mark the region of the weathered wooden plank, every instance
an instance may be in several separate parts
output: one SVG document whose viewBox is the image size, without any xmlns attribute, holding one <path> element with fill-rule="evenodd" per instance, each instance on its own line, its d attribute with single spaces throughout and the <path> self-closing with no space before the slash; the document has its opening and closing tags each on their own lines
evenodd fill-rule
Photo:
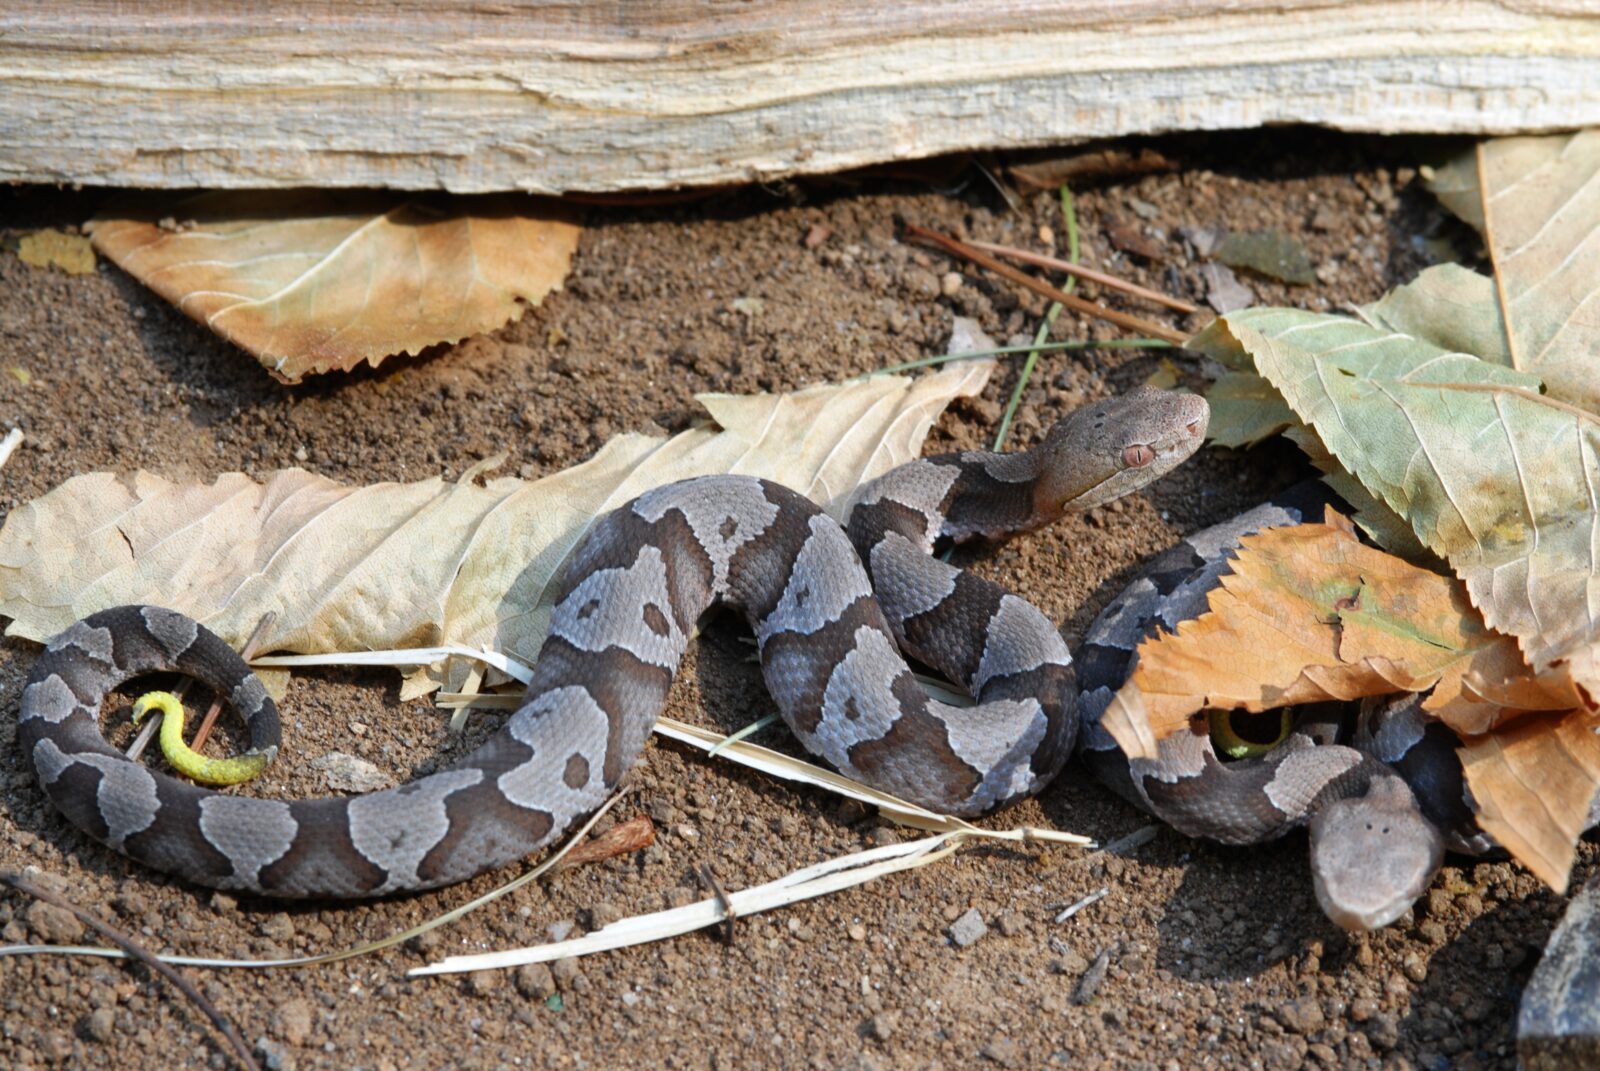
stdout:
<svg viewBox="0 0 1600 1071">
<path fill-rule="evenodd" d="M 0 2 L 0 180 L 166 187 L 388 186 L 409 189 L 575 191 L 642 189 L 778 178 L 965 149 L 1034 146 L 1109 135 L 1306 122 L 1361 131 L 1503 133 L 1600 124 L 1600 18 L 1585 0 L 985 0 L 875 4 L 858 0 L 615 0 L 607 3 L 327 0 L 276 3 L 78 0 Z"/>
</svg>

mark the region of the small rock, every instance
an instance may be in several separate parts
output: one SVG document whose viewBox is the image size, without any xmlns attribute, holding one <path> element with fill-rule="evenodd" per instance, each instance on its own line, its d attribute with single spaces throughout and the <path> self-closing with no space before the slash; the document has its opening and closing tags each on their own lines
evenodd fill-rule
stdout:
<svg viewBox="0 0 1600 1071">
<path fill-rule="evenodd" d="M 1105 224 L 1105 230 L 1109 242 L 1120 251 L 1134 255 L 1146 260 L 1162 260 L 1165 256 L 1165 250 L 1157 243 L 1138 230 L 1138 228 L 1122 220 L 1112 217 Z"/>
<path fill-rule="evenodd" d="M 551 941 L 557 942 L 566 940 L 575 926 L 571 920 L 561 920 L 551 924 L 547 928 L 547 932 Z"/>
<path fill-rule="evenodd" d="M 368 726 L 364 722 L 352 720 L 348 723 L 348 727 L 352 734 L 359 736 L 364 736 L 368 730 Z"/>
<path fill-rule="evenodd" d="M 1020 913 L 1014 910 L 1006 910 L 1000 914 L 996 921 L 998 928 L 1003 936 L 1012 937 L 1022 932 L 1026 926 L 1026 920 Z"/>
<path fill-rule="evenodd" d="M 1555 930 L 1522 995 L 1517 1024 L 1517 1049 L 1522 1065 L 1533 1071 L 1600 1066 L 1600 955 L 1600 877 L 1596 877 L 1575 896 Z"/>
<path fill-rule="evenodd" d="M 867 935 L 866 928 L 862 925 L 858 923 L 849 926 L 847 932 L 850 939 L 857 942 L 864 941 Z"/>
<path fill-rule="evenodd" d="M 1284 1028 L 1294 1033 L 1303 1035 L 1315 1033 L 1323 1028 L 1326 1021 L 1322 1007 L 1316 1000 L 1309 998 L 1301 998 L 1284 1003 L 1278 1010 L 1277 1018 Z"/>
<path fill-rule="evenodd" d="M 1137 197 L 1129 197 L 1128 202 L 1129 206 L 1138 217 L 1144 220 L 1149 221 L 1156 219 L 1159 215 L 1159 210 L 1154 204 Z"/>
<path fill-rule="evenodd" d="M 294 925 L 289 916 L 283 913 L 275 913 L 261 922 L 258 927 L 258 932 L 263 936 L 280 943 L 289 941 L 293 938 L 295 931 Z"/>
<path fill-rule="evenodd" d="M 985 936 L 988 928 L 981 914 L 974 908 L 966 911 L 951 925 L 948 932 L 951 939 L 957 947 L 964 948 L 969 947 Z"/>
<path fill-rule="evenodd" d="M 1072 1000 L 1074 1004 L 1083 1005 L 1092 1001 L 1103 983 L 1108 971 L 1112 949 L 1108 948 L 1101 951 L 1080 978 L 1074 990 Z"/>
<path fill-rule="evenodd" d="M 304 1045 L 309 1037 L 313 1026 L 313 1012 L 308 1003 L 299 999 L 292 999 L 281 1005 L 273 1015 L 273 1032 L 291 1045 L 298 1048 Z"/>
<path fill-rule="evenodd" d="M 544 1000 L 556 991 L 555 980 L 549 967 L 544 963 L 523 964 L 514 974 L 514 984 L 517 992 L 525 998 L 532 1000 Z"/>
<path fill-rule="evenodd" d="M 1226 233 L 1224 229 L 1216 226 L 1183 226 L 1178 229 L 1178 234 L 1192 246 L 1197 257 L 1202 259 L 1209 258 L 1214 252 Z"/>
<path fill-rule="evenodd" d="M 1231 267 L 1248 269 L 1271 278 L 1298 285 L 1308 285 L 1316 280 L 1309 254 L 1300 242 L 1276 228 L 1256 231 L 1229 234 L 1216 249 L 1216 258 Z"/>
<path fill-rule="evenodd" d="M 576 957 L 566 957 L 554 961 L 551 965 L 551 972 L 554 980 L 564 988 L 569 988 L 582 974 Z"/>
<path fill-rule="evenodd" d="M 1417 952 L 1411 952 L 1406 955 L 1402 962 L 1402 971 L 1413 983 L 1421 983 L 1426 980 L 1428 973 L 1427 964 Z"/>
<path fill-rule="evenodd" d="M 1310 221 L 1311 228 L 1320 233 L 1332 233 L 1340 229 L 1341 223 L 1338 213 L 1328 204 L 1320 204 L 1314 212 Z"/>
<path fill-rule="evenodd" d="M 1367 1037 L 1374 1047 L 1385 1050 L 1393 1049 L 1399 1043 L 1399 1029 L 1397 1020 L 1391 1013 L 1380 1013 L 1373 1016 L 1366 1026 Z"/>
<path fill-rule="evenodd" d="M 210 905 L 213 911 L 218 914 L 228 914 L 237 910 L 238 902 L 234 897 L 222 892 L 214 892 L 210 898 Z"/>
<path fill-rule="evenodd" d="M 83 1034 L 86 1038 L 98 1042 L 104 1042 L 110 1040 L 114 1033 L 115 1021 L 114 1012 L 108 1007 L 98 1009 L 90 1013 L 83 1021 Z"/>
<path fill-rule="evenodd" d="M 254 1047 L 255 1055 L 260 1058 L 263 1067 L 268 1071 L 294 1071 L 295 1063 L 293 1055 L 282 1045 L 265 1037 L 261 1037 L 256 1040 Z"/>
<path fill-rule="evenodd" d="M 824 244 L 833 233 L 832 227 L 820 223 L 811 225 L 803 240 L 804 247 L 808 249 L 815 249 Z"/>
<path fill-rule="evenodd" d="M 1048 966 L 1050 971 L 1057 974 L 1075 976 L 1081 975 L 1089 967 L 1089 962 L 1079 953 L 1069 947 L 1063 950 L 1061 954 L 1051 959 Z"/>
<path fill-rule="evenodd" d="M 462 990 L 472 996 L 487 996 L 499 991 L 504 982 L 503 972 L 491 969 L 468 972 L 462 980 Z"/>
<path fill-rule="evenodd" d="M 312 760 L 310 764 L 311 768 L 321 771 L 328 787 L 336 791 L 361 794 L 380 790 L 392 786 L 392 780 L 372 763 L 344 752 L 332 751 Z"/>
<path fill-rule="evenodd" d="M 965 283 L 964 277 L 958 272 L 951 271 L 944 274 L 940 280 L 941 293 L 947 298 L 953 298 L 960 292 Z"/>
<path fill-rule="evenodd" d="M 953 318 L 950 336 L 946 344 L 946 353 L 964 353 L 988 350 L 997 348 L 994 339 L 985 333 L 978 321 L 966 316 L 957 316 Z"/>
<path fill-rule="evenodd" d="M 1248 286 L 1242 283 L 1226 265 L 1208 261 L 1200 267 L 1200 275 L 1207 288 L 1207 301 L 1219 315 L 1248 307 L 1253 304 L 1255 296 Z"/>
<path fill-rule="evenodd" d="M 995 1037 L 980 1052 L 980 1056 L 1003 1067 L 1016 1067 L 1022 1064 L 1022 1052 L 1020 1046 L 1009 1038 Z"/>
<path fill-rule="evenodd" d="M 867 1036 L 879 1042 L 887 1042 L 892 1038 L 899 1025 L 899 1016 L 897 1012 L 888 1011 L 880 1013 L 871 1017 L 866 1023 L 864 1028 Z"/>
<path fill-rule="evenodd" d="M 617 906 L 608 902 L 593 905 L 589 910 L 591 930 L 598 930 L 620 920 L 624 917 L 624 912 Z"/>
<path fill-rule="evenodd" d="M 24 917 L 34 936 L 42 942 L 57 944 L 73 944 L 81 938 L 86 930 L 82 922 L 71 912 L 56 905 L 36 900 L 24 911 Z"/>
</svg>

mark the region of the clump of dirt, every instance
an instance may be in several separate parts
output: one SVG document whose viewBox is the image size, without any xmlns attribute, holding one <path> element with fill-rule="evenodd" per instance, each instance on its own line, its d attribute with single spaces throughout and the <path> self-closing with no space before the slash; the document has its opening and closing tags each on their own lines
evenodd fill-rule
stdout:
<svg viewBox="0 0 1600 1071">
<path fill-rule="evenodd" d="M 837 802 L 658 741 L 648 748 L 615 820 L 647 812 L 660 829 L 653 848 L 538 883 L 408 947 L 311 970 L 193 973 L 271 1068 L 560 1067 L 1127 1067 L 1511 1067 L 1515 1001 L 1563 905 L 1528 874 L 1505 862 L 1452 861 L 1410 918 L 1367 938 L 1334 931 L 1315 906 L 1301 837 L 1244 851 L 1191 841 L 1166 830 L 1124 856 L 1047 849 L 975 848 L 934 866 L 735 924 L 730 942 L 711 932 L 546 968 L 407 981 L 404 970 L 449 953 L 530 944 L 702 896 L 701 865 L 734 889 L 864 846 L 913 835 Z M 859 177 L 726 194 L 676 206 L 593 209 L 568 287 L 506 329 L 432 354 L 289 388 L 104 262 L 93 276 L 65 277 L 0 253 L 0 421 L 24 427 L 28 442 L 0 474 L 0 511 L 9 511 L 81 471 L 145 469 L 191 478 L 300 465 L 350 483 L 453 475 L 499 449 L 527 476 L 567 467 L 619 432 L 676 430 L 697 417 L 696 391 L 785 390 L 943 351 L 954 315 L 972 316 L 1000 340 L 1036 328 L 1046 302 L 897 237 L 897 219 L 1060 254 L 1067 240 L 1057 200 L 1046 192 L 1006 201 L 970 166 L 952 188 Z M 1086 262 L 1196 302 L 1206 297 L 1197 230 L 1278 231 L 1306 248 L 1318 282 L 1296 287 L 1240 270 L 1258 302 L 1326 309 L 1374 299 L 1427 264 L 1437 237 L 1454 233 L 1411 170 L 1432 145 L 1279 131 L 1157 142 L 1182 168 L 1076 190 Z M 47 805 L 14 738 L 21 684 L 37 648 L 12 640 L 0 647 L 0 868 L 31 866 L 156 949 L 216 956 L 279 956 L 337 949 L 405 928 L 499 885 L 504 872 L 436 893 L 367 904 L 285 905 L 206 892 L 135 866 L 80 834 Z M 962 551 L 956 559 L 1024 594 L 1061 622 L 1071 643 L 1143 559 L 1191 531 L 1231 515 L 1299 474 L 1293 449 L 1274 444 L 1246 453 L 1210 449 L 1144 494 L 1000 547 Z M 33 955 L 0 959 L 0 1064 L 18 1070 L 48 1066 L 227 1066 L 231 1058 L 195 1012 L 137 967 Z M 486 714 L 458 741 L 431 706 L 399 703 L 396 678 L 380 671 L 297 674 L 285 699 L 287 753 L 261 791 L 316 792 L 308 761 L 334 749 L 364 758 L 398 780 L 447 761 L 499 723 Z M 731 731 L 772 709 L 734 629 L 711 627 L 672 689 L 669 714 Z M 1012 442 L 1033 442 L 1058 412 L 1149 378 L 1162 353 L 1101 350 L 1046 358 L 1024 392 Z M 1110 843 L 1149 822 L 1072 767 L 1056 787 L 991 822 L 1071 829 Z M 0 194 L 4 235 L 86 220 L 105 193 L 20 190 Z M 1017 374 L 1013 364 L 941 422 L 928 449 L 986 445 Z M 82 939 L 75 922 L 0 893 L 0 934 L 9 942 Z M 1111 338 L 1115 330 L 1066 313 L 1053 338 Z M 1085 289 L 1109 303 L 1192 331 L 1204 317 L 1182 321 Z M 1060 924 L 1061 907 L 1104 888 L 1106 896 Z M 1578 879 L 1597 868 L 1597 849 L 1583 845 Z M 781 729 L 759 739 L 792 748 Z"/>
</svg>

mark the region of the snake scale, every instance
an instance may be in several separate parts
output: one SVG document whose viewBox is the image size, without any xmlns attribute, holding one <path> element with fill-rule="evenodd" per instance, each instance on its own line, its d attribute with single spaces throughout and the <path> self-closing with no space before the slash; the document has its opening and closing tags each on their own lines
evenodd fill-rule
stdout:
<svg viewBox="0 0 1600 1071">
<path fill-rule="evenodd" d="M 698 618 L 718 604 L 741 613 L 756 634 L 764 678 L 784 719 L 804 747 L 854 778 L 940 812 L 976 816 L 1041 790 L 1070 758 L 1082 723 L 1084 758 L 1121 793 L 1184 832 L 1236 844 L 1264 840 L 1309 823 L 1318 897 L 1334 921 L 1357 929 L 1387 923 L 1422 890 L 1446 846 L 1477 848 L 1458 773 L 1435 793 L 1414 793 L 1400 767 L 1428 734 L 1413 711 L 1368 711 L 1362 747 L 1344 746 L 1339 725 L 1304 716 L 1276 749 L 1241 762 L 1220 763 L 1204 733 L 1170 738 L 1156 762 L 1126 762 L 1097 723 L 1111 694 L 1131 670 L 1133 645 L 1148 631 L 1198 613 L 1242 533 L 1305 516 L 1308 503 L 1273 503 L 1188 539 L 1154 561 L 1094 624 L 1077 668 L 1053 623 L 1023 598 L 930 556 L 938 539 L 1000 538 L 1115 499 L 1171 471 L 1202 443 L 1208 414 L 1201 398 L 1143 388 L 1072 412 L 1035 449 L 1009 454 L 972 451 L 910 461 L 865 486 L 844 529 L 803 496 L 768 481 L 738 476 L 705 476 L 653 489 L 598 520 L 568 564 L 524 701 L 498 732 L 456 765 L 384 792 L 283 802 L 193 786 L 121 756 L 100 735 L 100 710 L 110 691 L 137 675 L 175 669 L 214 687 L 246 721 L 253 753 L 270 757 L 279 745 L 278 713 L 258 681 L 227 644 L 186 616 L 150 605 L 110 608 L 76 623 L 49 643 L 23 690 L 19 736 L 49 797 L 72 822 L 120 853 L 200 884 L 285 898 L 357 898 L 438 887 L 499 867 L 541 849 L 615 790 L 646 741 Z M 906 654 L 969 691 L 975 706 L 939 703 L 915 681 Z M 1427 815 L 1418 796 L 1447 801 Z"/>
</svg>

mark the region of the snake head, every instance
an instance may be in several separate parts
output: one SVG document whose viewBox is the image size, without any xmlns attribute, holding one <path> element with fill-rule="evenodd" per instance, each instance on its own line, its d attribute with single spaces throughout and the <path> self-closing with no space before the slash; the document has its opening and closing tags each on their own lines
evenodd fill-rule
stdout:
<svg viewBox="0 0 1600 1071">
<path fill-rule="evenodd" d="M 1051 428 L 1041 449 L 1044 454 L 1035 507 L 1048 517 L 1069 510 L 1085 510 L 1114 500 L 1156 480 L 1192 455 L 1204 441 L 1210 410 L 1203 397 L 1143 385 L 1126 394 L 1077 409 Z"/>
<path fill-rule="evenodd" d="M 1374 778 L 1365 795 L 1336 800 L 1319 810 L 1310 825 L 1312 875 L 1318 902 L 1329 919 L 1347 931 L 1358 932 L 1379 929 L 1400 917 L 1426 888 L 1443 860 L 1444 842 L 1441 832 L 1423 816 L 1409 787 L 1397 776 Z"/>
</svg>

